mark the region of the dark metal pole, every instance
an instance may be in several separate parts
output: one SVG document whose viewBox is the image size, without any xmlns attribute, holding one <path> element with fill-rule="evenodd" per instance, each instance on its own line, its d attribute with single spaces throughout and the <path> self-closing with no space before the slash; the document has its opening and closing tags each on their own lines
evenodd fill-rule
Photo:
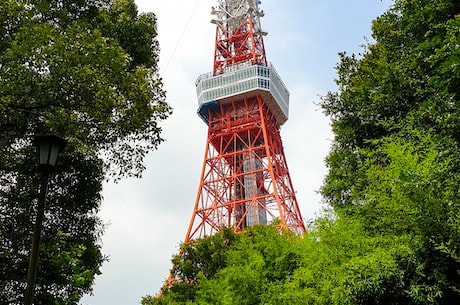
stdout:
<svg viewBox="0 0 460 305">
<path fill-rule="evenodd" d="M 32 246 L 30 255 L 28 271 L 27 278 L 27 286 L 25 294 L 25 305 L 31 305 L 33 302 L 34 289 L 37 270 L 39 249 L 40 243 L 40 238 L 44 214 L 45 200 L 47 192 L 48 181 L 49 177 L 49 173 L 43 171 L 40 175 L 40 183 L 41 181 L 40 192 L 38 202 L 37 212 L 32 242 Z"/>
</svg>

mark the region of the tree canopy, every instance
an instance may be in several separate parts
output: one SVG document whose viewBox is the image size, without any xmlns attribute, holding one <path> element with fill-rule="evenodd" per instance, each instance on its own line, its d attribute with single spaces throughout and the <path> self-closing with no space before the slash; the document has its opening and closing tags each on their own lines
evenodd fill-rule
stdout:
<svg viewBox="0 0 460 305">
<path fill-rule="evenodd" d="M 376 42 L 368 46 L 361 58 L 341 54 L 341 60 L 337 67 L 339 91 L 327 95 L 323 100 L 323 107 L 332 120 L 332 126 L 335 136 L 333 147 L 327 159 L 329 172 L 323 187 L 324 197 L 338 214 L 346 217 L 363 219 L 367 233 L 375 234 L 387 234 L 410 237 L 409 247 L 417 252 L 412 274 L 408 279 L 407 295 L 433 304 L 449 304 L 459 296 L 460 266 L 460 203 L 457 190 L 459 159 L 459 110 L 460 101 L 458 61 L 460 53 L 460 4 L 456 1 L 439 0 L 435 1 L 396 1 L 392 8 L 373 22 L 373 36 Z M 406 270 L 408 276 L 411 270 Z"/>
<path fill-rule="evenodd" d="M 104 227 L 97 215 L 101 199 L 102 182 L 106 179 L 116 180 L 131 176 L 139 177 L 144 169 L 143 160 L 147 153 L 155 149 L 162 142 L 160 122 L 170 116 L 171 108 L 167 103 L 157 65 L 159 49 L 155 14 L 151 13 L 139 14 L 133 0 L 76 0 L 62 1 L 0 0 L 0 131 L 0 228 L 0 304 L 22 304 L 38 189 L 38 178 L 32 141 L 35 134 L 52 132 L 68 141 L 49 187 L 35 296 L 37 304 L 76 304 L 83 294 L 90 292 L 96 274 L 105 258 L 101 252 L 99 240 Z"/>
<path fill-rule="evenodd" d="M 373 41 L 364 46 L 361 54 L 340 53 L 337 68 L 337 90 L 322 97 L 321 106 L 331 120 L 334 138 L 326 163 L 329 169 L 321 191 L 329 210 L 312 222 L 305 236 L 296 236 L 267 227 L 256 227 L 245 233 L 229 238 L 223 233 L 184 247 L 183 255 L 173 260 L 183 280 L 163 290 L 161 298 L 144 297 L 143 304 L 432 304 L 456 304 L 460 298 L 460 199 L 458 190 L 460 159 L 460 2 L 452 0 L 395 0 L 391 8 L 372 22 Z"/>
</svg>

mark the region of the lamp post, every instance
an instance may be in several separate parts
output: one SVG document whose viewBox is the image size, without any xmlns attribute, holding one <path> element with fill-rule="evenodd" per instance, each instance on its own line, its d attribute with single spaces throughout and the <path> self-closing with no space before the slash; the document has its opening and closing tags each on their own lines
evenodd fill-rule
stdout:
<svg viewBox="0 0 460 305">
<path fill-rule="evenodd" d="M 27 286 L 25 296 L 25 305 L 31 305 L 33 298 L 35 281 L 37 270 L 38 257 L 41 231 L 44 214 L 45 201 L 49 177 L 56 164 L 59 153 L 64 148 L 65 144 L 64 140 L 52 134 L 44 134 L 35 136 L 34 141 L 34 145 L 36 148 L 37 155 L 38 169 L 40 176 L 40 189 L 38 201 L 37 212 L 32 241 L 27 277 Z"/>
</svg>

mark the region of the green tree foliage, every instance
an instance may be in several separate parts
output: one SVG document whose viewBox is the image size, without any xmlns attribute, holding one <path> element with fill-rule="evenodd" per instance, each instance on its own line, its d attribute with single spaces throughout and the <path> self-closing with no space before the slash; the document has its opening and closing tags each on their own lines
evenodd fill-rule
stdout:
<svg viewBox="0 0 460 305">
<path fill-rule="evenodd" d="M 335 136 L 332 150 L 327 159 L 329 172 L 322 190 L 327 201 L 341 217 L 361 219 L 368 234 L 400 237 L 405 236 L 409 237 L 407 244 L 416 254 L 411 262 L 401 258 L 397 261 L 404 273 L 404 294 L 413 304 L 450 304 L 459 298 L 460 266 L 459 256 L 460 250 L 460 202 L 457 190 L 459 161 L 459 110 L 460 101 L 458 61 L 460 53 L 460 5 L 458 1 L 442 0 L 431 1 L 417 0 L 396 1 L 392 8 L 373 22 L 373 36 L 376 42 L 365 49 L 361 58 L 341 54 L 341 60 L 337 67 L 339 91 L 327 95 L 323 100 L 323 107 L 332 120 L 332 126 Z"/>
<path fill-rule="evenodd" d="M 188 275 L 183 281 L 174 283 L 171 287 L 164 289 L 160 298 L 148 296 L 142 299 L 142 305 L 165 304 L 335 304 L 389 304 L 396 300 L 403 301 L 404 272 L 400 270 L 396 257 L 413 258 L 413 251 L 406 246 L 404 237 L 397 238 L 380 236 L 372 237 L 366 234 L 362 224 L 354 220 L 335 220 L 328 216 L 319 219 L 305 236 L 296 236 L 289 232 L 281 232 L 274 226 L 259 226 L 251 228 L 244 233 L 236 234 L 229 231 L 198 241 L 192 246 L 187 246 L 187 254 L 175 259 L 175 275 Z M 210 265 L 218 268 L 209 269 Z"/>
<path fill-rule="evenodd" d="M 192 280 L 179 282 L 164 291 L 161 298 L 144 297 L 142 305 L 161 304 L 360 304 L 456 304 L 460 298 L 460 199 L 458 189 L 460 178 L 460 2 L 452 0 L 395 0 L 392 7 L 373 22 L 373 42 L 365 46 L 361 55 L 341 54 L 337 69 L 338 92 L 330 92 L 322 100 L 322 108 L 331 118 L 335 136 L 331 151 L 326 160 L 329 170 L 321 191 L 331 210 L 313 222 L 305 236 L 294 236 L 277 231 L 271 227 L 257 227 L 236 236 L 223 252 L 218 252 L 219 264 L 213 264 L 213 249 L 224 249 L 223 245 L 203 248 L 205 244 L 223 242 L 220 236 L 199 241 L 190 248 L 193 254 L 174 260 L 180 271 L 190 265 L 189 270 Z M 201 266 L 215 265 L 211 273 L 201 271 Z"/>
<path fill-rule="evenodd" d="M 97 215 L 101 199 L 102 182 L 108 178 L 116 180 L 125 177 L 140 176 L 144 168 L 143 157 L 162 142 L 160 122 L 169 116 L 171 109 L 165 101 L 165 95 L 157 67 L 159 48 L 156 38 L 156 17 L 151 13 L 139 14 L 133 0 L 43 0 L 0 0 L 0 129 L 2 133 L 0 137 L 0 304 L 22 304 L 38 189 L 38 177 L 32 140 L 35 134 L 51 132 L 66 139 L 67 143 L 49 188 L 35 296 L 37 304 L 77 304 L 83 293 L 88 293 L 104 259 L 98 241 L 104 227 Z"/>
<path fill-rule="evenodd" d="M 173 258 L 174 267 L 172 271 L 174 276 L 183 279 L 163 291 L 162 297 L 158 299 L 154 297 L 144 297 L 141 304 L 182 304 L 196 302 L 200 304 L 257 304 L 262 301 L 264 288 L 268 283 L 282 280 L 289 276 L 297 266 L 297 255 L 289 248 L 290 242 L 296 238 L 290 233 L 280 233 L 275 226 L 256 226 L 241 234 L 235 234 L 232 229 L 225 228 L 220 232 L 210 237 L 195 241 L 182 247 L 181 253 Z"/>
</svg>

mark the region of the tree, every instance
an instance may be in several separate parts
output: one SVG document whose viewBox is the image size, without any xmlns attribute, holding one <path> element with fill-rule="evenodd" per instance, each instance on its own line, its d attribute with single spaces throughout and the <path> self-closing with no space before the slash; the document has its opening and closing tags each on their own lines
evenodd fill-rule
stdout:
<svg viewBox="0 0 460 305">
<path fill-rule="evenodd" d="M 172 273 L 181 280 L 163 289 L 161 298 L 147 296 L 142 299 L 142 304 L 258 304 L 267 297 L 264 292 L 266 284 L 280 281 L 291 275 L 297 264 L 295 253 L 290 252 L 290 238 L 295 239 L 294 235 L 290 232 L 280 232 L 274 224 L 270 226 L 255 226 L 240 234 L 235 233 L 232 229 L 226 228 L 212 236 L 190 242 L 181 246 L 181 252 L 172 259 L 174 265 Z"/>
<path fill-rule="evenodd" d="M 38 275 L 36 282 L 36 302 L 46 304 L 76 304 L 83 294 L 90 292 L 96 274 L 105 258 L 101 252 L 99 240 L 104 227 L 97 215 L 101 199 L 102 182 L 108 178 L 116 180 L 129 176 L 139 177 L 144 169 L 143 157 L 162 143 L 160 122 L 169 116 L 171 109 L 165 101 L 165 94 L 157 67 L 159 48 L 156 38 L 156 17 L 151 13 L 139 14 L 133 0 L 109 0 L 31 1 L 0 0 L 0 51 L 2 55 L 0 61 L 0 171 L 0 304 L 22 304 L 38 186 L 34 150 L 32 140 L 34 134 L 52 132 L 66 139 L 67 145 L 61 157 L 48 193 Z"/>
<path fill-rule="evenodd" d="M 281 232 L 274 226 L 257 226 L 237 235 L 230 230 L 195 242 L 187 246 L 182 254 L 174 259 L 176 264 L 173 272 L 188 276 L 182 281 L 174 283 L 163 290 L 160 298 L 148 296 L 142 299 L 142 305 L 165 304 L 287 304 L 397 304 L 396 300 L 404 302 L 404 274 L 394 257 L 400 256 L 409 260 L 414 257 L 413 251 L 407 247 L 405 237 L 381 236 L 370 237 L 366 232 L 362 223 L 356 220 L 347 218 L 333 219 L 330 214 L 318 219 L 305 235 L 297 236 L 289 232 Z"/>
<path fill-rule="evenodd" d="M 414 250 L 416 255 L 409 261 L 402 257 L 397 260 L 404 275 L 403 295 L 409 304 L 451 304 L 460 296 L 459 223 L 460 199 L 457 194 L 459 159 L 459 85 L 460 76 L 458 68 L 460 34 L 459 1 L 441 0 L 432 1 L 418 0 L 398 0 L 390 10 L 375 20 L 373 24 L 373 36 L 375 43 L 367 46 L 361 57 L 342 54 L 337 69 L 339 90 L 324 97 L 322 105 L 326 113 L 331 116 L 335 137 L 332 150 L 326 160 L 330 170 L 321 192 L 329 204 L 334 207 L 340 217 L 359 219 L 363 221 L 367 234 L 401 237 L 408 236 L 407 246 Z"/>
</svg>

